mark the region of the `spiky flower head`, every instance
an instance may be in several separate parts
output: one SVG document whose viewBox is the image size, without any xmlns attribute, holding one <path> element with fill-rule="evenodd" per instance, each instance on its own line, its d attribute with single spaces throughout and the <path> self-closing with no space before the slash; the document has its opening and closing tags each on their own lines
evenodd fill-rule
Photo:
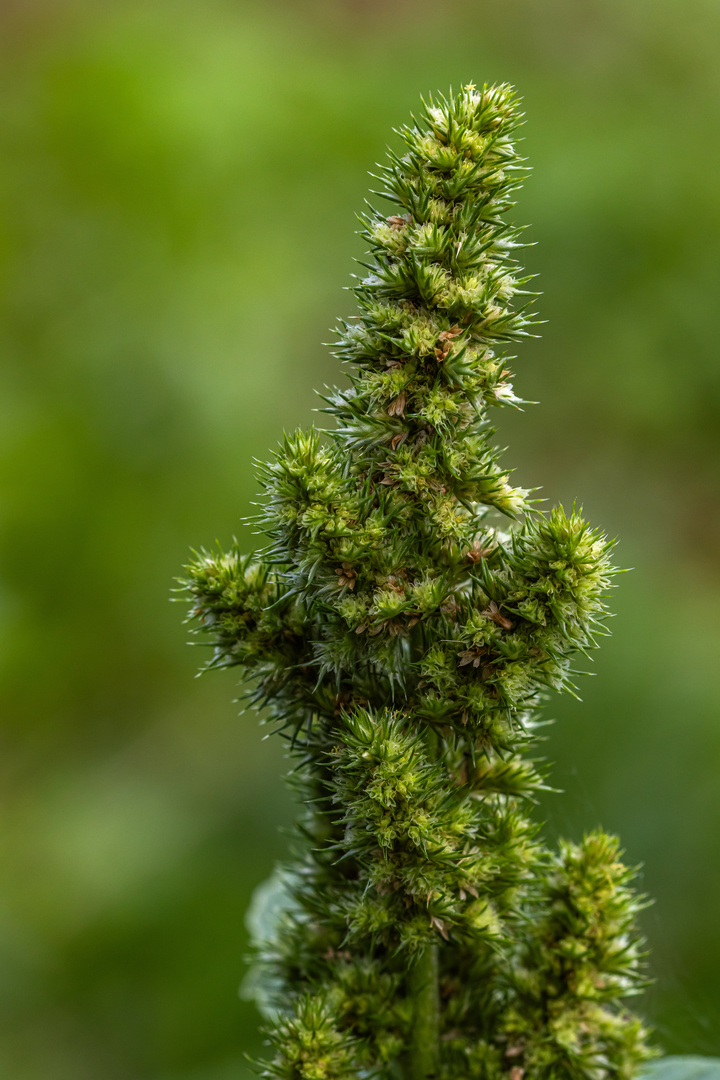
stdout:
<svg viewBox="0 0 720 1080">
<path fill-rule="evenodd" d="M 571 689 L 571 658 L 592 648 L 603 629 L 612 545 L 574 510 L 539 511 L 501 463 L 490 423 L 491 408 L 520 405 L 512 387 L 507 348 L 530 332 L 534 320 L 516 256 L 522 233 L 505 218 L 526 170 L 514 143 L 520 116 L 512 88 L 469 86 L 456 95 L 429 101 L 376 175 L 391 213 L 370 209 L 362 221 L 370 255 L 354 288 L 359 312 L 340 326 L 336 353 L 350 367 L 349 384 L 324 399 L 335 428 L 289 435 L 261 473 L 265 496 L 260 524 L 270 543 L 258 556 L 201 553 L 188 571 L 193 616 L 214 642 L 214 666 L 241 665 L 268 720 L 287 736 L 304 807 L 295 857 L 263 893 L 254 910 L 264 974 L 253 983 L 269 1017 L 276 1054 L 264 1073 L 279 1080 L 314 1080 L 367 1075 L 528 1080 L 628 1080 L 648 1054 L 642 1025 L 618 1004 L 642 985 L 640 943 L 633 925 L 637 906 L 613 839 L 597 833 L 555 855 L 544 847 L 528 814 L 545 774 L 533 756 L 540 698 L 547 689 Z"/>
</svg>

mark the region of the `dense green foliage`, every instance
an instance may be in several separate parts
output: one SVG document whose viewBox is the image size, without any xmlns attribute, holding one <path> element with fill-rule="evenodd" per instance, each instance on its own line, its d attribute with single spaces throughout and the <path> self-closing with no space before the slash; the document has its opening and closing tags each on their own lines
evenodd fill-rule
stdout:
<svg viewBox="0 0 720 1080">
<path fill-rule="evenodd" d="M 351 368 L 350 386 L 325 398 L 336 428 L 290 435 L 261 473 L 266 497 L 258 520 L 271 545 L 258 556 L 202 552 L 188 570 L 193 616 L 215 644 L 211 666 L 240 666 L 252 677 L 254 703 L 265 706 L 270 723 L 288 737 L 305 814 L 299 826 L 298 853 L 273 892 L 274 923 L 262 938 L 265 983 L 260 997 L 271 1017 L 276 1052 L 264 1074 L 278 1080 L 320 1080 L 371 1074 L 521 1080 L 628 1080 L 650 1055 L 642 1025 L 621 1003 L 643 987 L 642 946 L 634 920 L 642 903 L 627 885 L 633 875 L 619 861 L 617 841 L 598 831 L 554 853 L 542 844 L 529 812 L 545 775 L 535 756 L 543 691 L 572 689 L 573 657 L 592 648 L 603 624 L 612 545 L 573 511 L 540 512 L 500 463 L 488 412 L 496 406 L 517 406 L 506 353 L 532 323 L 515 254 L 521 235 L 505 218 L 525 171 L 514 144 L 519 111 L 510 87 L 466 87 L 455 97 L 429 102 L 377 178 L 393 213 L 370 210 L 363 224 L 371 259 L 354 289 L 361 313 L 341 326 L 337 353 Z"/>
</svg>

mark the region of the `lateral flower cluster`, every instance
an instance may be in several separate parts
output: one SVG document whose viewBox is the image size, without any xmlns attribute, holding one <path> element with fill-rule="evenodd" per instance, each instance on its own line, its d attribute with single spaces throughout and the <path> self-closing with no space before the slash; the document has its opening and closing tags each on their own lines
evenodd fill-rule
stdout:
<svg viewBox="0 0 720 1080">
<path fill-rule="evenodd" d="M 201 551 L 187 572 L 193 619 L 215 645 L 211 667 L 240 666 L 251 680 L 253 701 L 288 739 L 303 809 L 295 859 L 279 871 L 255 905 L 261 971 L 253 983 L 269 1020 L 274 1056 L 262 1066 L 268 1080 L 335 1080 L 370 1076 L 486 1080 L 629 1080 L 650 1054 L 642 1024 L 620 1004 L 643 987 L 642 948 L 634 920 L 643 900 L 633 893 L 615 841 L 598 831 L 553 853 L 542 844 L 529 813 L 546 777 L 534 754 L 543 692 L 572 689 L 572 658 L 594 647 L 603 628 L 612 544 L 573 511 L 539 512 L 501 464 L 488 418 L 491 407 L 516 405 L 506 349 L 528 334 L 533 318 L 515 256 L 521 233 L 504 218 L 526 171 L 513 142 L 520 115 L 512 88 L 467 86 L 458 95 L 429 102 L 418 120 L 399 132 L 404 147 L 380 169 L 377 195 L 392 204 L 389 216 L 371 209 L 362 221 L 370 255 L 355 290 L 360 313 L 339 327 L 338 356 L 350 366 L 349 385 L 324 399 L 335 428 L 290 434 L 261 473 L 265 496 L 260 522 L 271 543 L 259 556 Z"/>
</svg>

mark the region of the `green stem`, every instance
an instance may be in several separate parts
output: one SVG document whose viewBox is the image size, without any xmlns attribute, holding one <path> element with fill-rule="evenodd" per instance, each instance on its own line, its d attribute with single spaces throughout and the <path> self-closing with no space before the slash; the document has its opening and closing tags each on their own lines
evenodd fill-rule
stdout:
<svg viewBox="0 0 720 1080">
<path fill-rule="evenodd" d="M 410 970 L 408 978 L 408 988 L 410 997 L 413 1003 L 413 1017 L 408 1062 L 407 1080 L 429 1080 L 439 1074 L 439 1031 L 438 944 L 434 943 L 421 956 Z"/>
</svg>

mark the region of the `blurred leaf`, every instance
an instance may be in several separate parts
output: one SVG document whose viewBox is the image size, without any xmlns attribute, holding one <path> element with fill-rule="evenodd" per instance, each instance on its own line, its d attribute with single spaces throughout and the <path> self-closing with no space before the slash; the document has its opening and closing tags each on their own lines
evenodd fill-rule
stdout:
<svg viewBox="0 0 720 1080">
<path fill-rule="evenodd" d="M 642 1074 L 650 1080 L 720 1080 L 720 1059 L 696 1057 L 691 1056 L 683 1057 L 666 1057 L 651 1064 Z"/>
</svg>

